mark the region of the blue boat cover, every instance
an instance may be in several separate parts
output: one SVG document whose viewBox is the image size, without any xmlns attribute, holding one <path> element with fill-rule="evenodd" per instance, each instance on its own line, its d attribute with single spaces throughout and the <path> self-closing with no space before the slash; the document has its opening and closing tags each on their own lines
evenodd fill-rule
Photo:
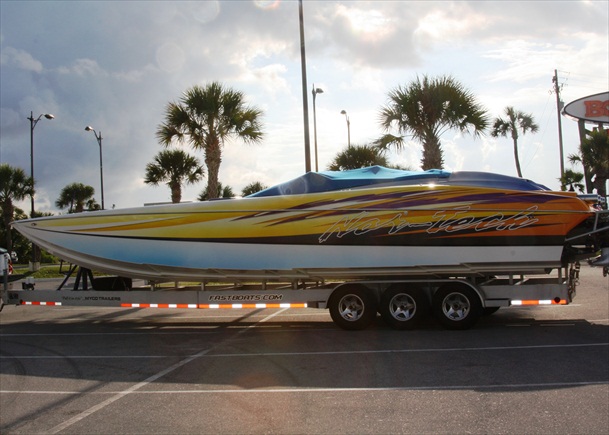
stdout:
<svg viewBox="0 0 609 435">
<path fill-rule="evenodd" d="M 376 166 L 344 171 L 310 172 L 287 182 L 266 189 L 253 194 L 248 197 L 260 197 L 290 195 L 325 192 L 375 185 L 397 185 L 420 184 L 428 183 L 492 187 L 505 189 L 522 190 L 548 190 L 546 187 L 525 179 L 497 174 L 480 172 L 453 172 L 435 169 L 424 171 L 407 171 Z"/>
<path fill-rule="evenodd" d="M 379 166 L 372 166 L 365 168 L 343 171 L 310 172 L 287 182 L 274 186 L 251 195 L 248 197 L 259 197 L 289 195 L 324 192 L 329 191 L 342 190 L 357 187 L 410 180 L 424 180 L 442 178 L 448 178 L 451 173 L 443 170 L 413 171 L 407 171 L 387 168 Z"/>
</svg>

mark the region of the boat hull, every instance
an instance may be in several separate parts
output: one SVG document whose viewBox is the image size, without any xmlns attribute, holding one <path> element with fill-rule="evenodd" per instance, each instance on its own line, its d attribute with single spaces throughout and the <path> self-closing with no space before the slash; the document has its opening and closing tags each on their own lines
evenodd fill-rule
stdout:
<svg viewBox="0 0 609 435">
<path fill-rule="evenodd" d="M 473 273 L 520 269 L 524 272 L 560 266 L 566 234 L 591 215 L 589 207 L 572 195 L 547 192 L 525 192 L 473 187 L 424 185 L 418 186 L 371 188 L 293 196 L 256 198 L 86 213 L 14 222 L 16 229 L 49 252 L 77 265 L 123 276 L 153 280 L 180 280 L 228 278 L 291 279 L 355 278 L 369 276 L 388 276 L 433 273 Z"/>
<path fill-rule="evenodd" d="M 72 263 L 95 270 L 101 270 L 118 275 L 151 280 L 236 279 L 296 279 L 353 278 L 374 275 L 381 276 L 422 274 L 442 272 L 475 273 L 482 271 L 495 273 L 520 267 L 523 271 L 559 267 L 562 250 L 562 246 L 496 246 L 478 247 L 446 246 L 442 247 L 360 246 L 320 246 L 269 244 L 246 244 L 195 242 L 174 242 L 170 244 L 159 240 L 143 240 L 136 243 L 128 239 L 100 239 L 96 237 L 79 236 L 76 243 L 70 242 L 71 235 L 56 234 L 51 239 L 35 241 L 56 255 Z"/>
</svg>

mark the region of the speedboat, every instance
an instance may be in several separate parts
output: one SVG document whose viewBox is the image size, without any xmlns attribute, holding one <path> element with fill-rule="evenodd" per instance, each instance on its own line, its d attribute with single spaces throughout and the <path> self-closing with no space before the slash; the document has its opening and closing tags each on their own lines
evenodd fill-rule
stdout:
<svg viewBox="0 0 609 435">
<path fill-rule="evenodd" d="M 234 279 L 244 280 L 350 279 L 368 277 L 493 273 L 520 270 L 524 273 L 558 268 L 573 261 L 595 256 L 600 249 L 609 247 L 607 215 L 573 193 L 552 191 L 530 180 L 481 172 L 453 172 L 438 170 L 419 172 L 397 170 L 374 166 L 354 171 L 309 173 L 290 181 L 243 198 L 78 213 L 16 221 L 12 224 L 20 233 L 51 254 L 80 267 L 126 277 L 160 281 Z"/>
</svg>

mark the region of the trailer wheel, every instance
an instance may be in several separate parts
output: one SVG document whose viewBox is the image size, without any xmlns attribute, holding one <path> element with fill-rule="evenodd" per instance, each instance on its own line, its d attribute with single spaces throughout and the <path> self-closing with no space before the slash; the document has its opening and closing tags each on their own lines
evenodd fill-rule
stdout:
<svg viewBox="0 0 609 435">
<path fill-rule="evenodd" d="M 347 330 L 361 330 L 369 326 L 376 316 L 376 304 L 373 296 L 365 286 L 359 285 L 348 285 L 339 288 L 333 292 L 328 302 L 329 309 L 332 320 L 340 327 Z"/>
<path fill-rule="evenodd" d="M 394 329 L 400 330 L 413 329 L 425 318 L 429 310 L 429 304 L 426 296 L 422 290 L 418 287 L 404 284 L 394 284 L 385 291 L 381 297 L 380 310 L 381 315 L 386 322 Z"/>
<path fill-rule="evenodd" d="M 433 297 L 432 304 L 432 309 L 436 318 L 445 328 L 455 330 L 461 330 L 470 328 L 475 324 L 482 314 L 482 305 L 479 297 L 475 291 L 469 287 L 461 284 L 446 284 L 438 289 Z"/>
</svg>

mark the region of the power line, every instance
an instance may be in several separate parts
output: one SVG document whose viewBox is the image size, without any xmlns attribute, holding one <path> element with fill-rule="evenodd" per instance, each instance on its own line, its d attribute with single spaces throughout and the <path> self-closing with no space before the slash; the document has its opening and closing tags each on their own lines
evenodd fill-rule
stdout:
<svg viewBox="0 0 609 435">
<path fill-rule="evenodd" d="M 607 88 L 607 81 L 599 80 L 599 76 L 595 75 L 576 73 L 566 71 L 556 70 L 562 74 L 566 74 L 566 78 L 562 79 L 562 86 L 568 85 L 570 83 L 578 87 L 592 89 L 603 89 L 603 90 Z"/>
</svg>

